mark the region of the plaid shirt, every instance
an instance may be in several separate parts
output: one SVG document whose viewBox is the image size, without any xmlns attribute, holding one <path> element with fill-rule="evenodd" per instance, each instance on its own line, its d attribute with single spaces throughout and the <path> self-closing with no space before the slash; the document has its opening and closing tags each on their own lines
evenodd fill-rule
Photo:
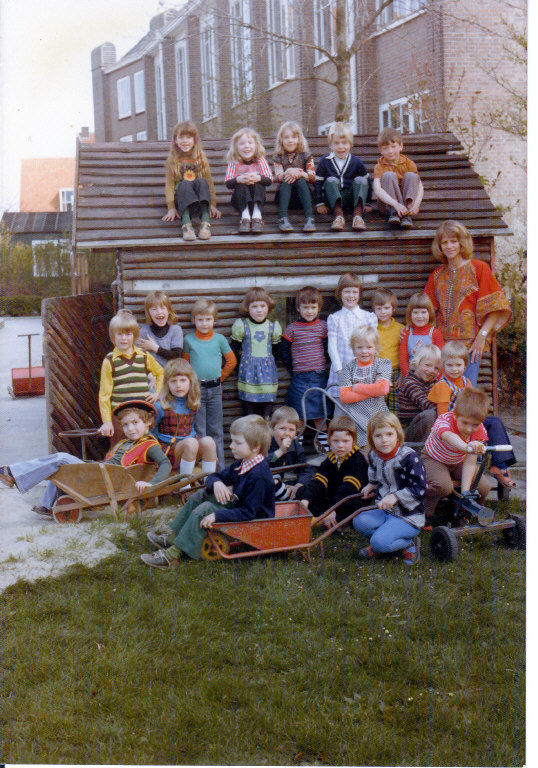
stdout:
<svg viewBox="0 0 538 768">
<path fill-rule="evenodd" d="M 241 464 L 239 472 L 239 476 L 245 474 L 251 470 L 251 469 L 260 463 L 264 460 L 264 456 L 261 454 L 257 454 L 254 458 L 250 459 L 244 459 Z"/>
</svg>

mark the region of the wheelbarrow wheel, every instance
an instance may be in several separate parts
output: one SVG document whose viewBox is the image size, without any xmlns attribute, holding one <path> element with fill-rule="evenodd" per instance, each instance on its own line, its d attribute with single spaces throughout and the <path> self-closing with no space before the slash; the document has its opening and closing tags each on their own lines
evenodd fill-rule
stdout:
<svg viewBox="0 0 538 768">
<path fill-rule="evenodd" d="M 82 508 L 76 508 L 67 510 L 61 509 L 65 505 L 72 504 L 75 500 L 66 495 L 59 498 L 55 504 L 52 512 L 53 518 L 57 523 L 78 523 L 82 518 Z"/>
<path fill-rule="evenodd" d="M 503 529 L 503 537 L 505 544 L 509 547 L 522 550 L 526 550 L 526 522 L 523 517 L 516 515 L 510 515 L 515 524 L 512 528 Z"/>
<path fill-rule="evenodd" d="M 201 556 L 204 560 L 212 561 L 220 559 L 221 555 L 214 548 L 208 535 L 206 535 L 202 543 Z M 224 554 L 228 554 L 230 549 L 230 543 L 228 538 L 224 535 L 217 531 L 212 532 L 212 536 Z"/>
<path fill-rule="evenodd" d="M 457 559 L 458 547 L 457 540 L 453 531 L 448 526 L 439 526 L 433 529 L 430 538 L 430 550 L 433 556 L 440 562 L 453 562 Z"/>
</svg>

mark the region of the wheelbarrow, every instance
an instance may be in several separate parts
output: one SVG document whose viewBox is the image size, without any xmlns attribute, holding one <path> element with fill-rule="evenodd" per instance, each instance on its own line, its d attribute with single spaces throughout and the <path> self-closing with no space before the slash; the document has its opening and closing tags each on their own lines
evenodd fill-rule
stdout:
<svg viewBox="0 0 538 768">
<path fill-rule="evenodd" d="M 19 337 L 28 337 L 28 367 L 18 368 L 12 368 L 12 385 L 8 387 L 8 393 L 13 399 L 23 396 L 36 396 L 45 394 L 45 370 L 43 366 L 32 366 L 31 361 L 31 337 L 41 335 L 38 333 L 30 333 L 26 334 L 18 334 Z"/>
</svg>

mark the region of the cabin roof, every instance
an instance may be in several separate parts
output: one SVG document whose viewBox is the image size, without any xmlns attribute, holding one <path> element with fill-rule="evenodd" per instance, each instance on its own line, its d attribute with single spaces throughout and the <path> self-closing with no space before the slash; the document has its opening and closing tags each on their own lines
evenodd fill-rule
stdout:
<svg viewBox="0 0 538 768">
<path fill-rule="evenodd" d="M 508 235 L 510 231 L 490 199 L 457 138 L 451 133 L 436 134 L 409 134 L 404 136 L 404 153 L 416 162 L 425 190 L 420 213 L 414 220 L 415 228 L 407 231 L 390 229 L 386 219 L 375 210 L 366 217 L 367 231 L 359 234 L 349 232 L 335 233 L 329 231 L 330 215 L 316 217 L 317 233 L 302 234 L 302 212 L 290 212 L 290 220 L 299 228 L 292 235 L 280 233 L 277 226 L 278 211 L 273 202 L 276 185 L 269 187 L 264 215 L 265 230 L 262 235 L 245 237 L 237 234 L 238 218 L 230 203 L 231 192 L 224 185 L 228 140 L 204 139 L 202 144 L 209 160 L 217 196 L 217 205 L 223 214 L 221 219 L 212 221 L 212 245 L 242 243 L 252 238 L 261 243 L 292 241 L 297 238 L 323 241 L 349 239 L 432 238 L 439 223 L 448 218 L 455 218 L 464 223 L 473 235 Z M 164 166 L 169 148 L 169 141 L 78 144 L 77 154 L 75 215 L 73 225 L 73 243 L 75 247 L 88 247 L 98 250 L 122 247 L 137 248 L 172 246 L 182 244 L 180 222 L 162 222 L 166 208 L 164 194 Z M 353 151 L 360 156 L 372 175 L 379 153 L 375 136 L 356 136 Z M 307 137 L 315 162 L 327 151 L 326 137 Z M 264 140 L 267 158 L 271 159 L 274 151 L 274 138 Z M 204 242 L 190 244 L 204 248 Z"/>
<path fill-rule="evenodd" d="M 13 235 L 32 234 L 52 234 L 60 236 L 71 230 L 72 218 L 72 211 L 67 212 L 5 212 L 2 217 L 1 223 L 2 227 Z"/>
</svg>

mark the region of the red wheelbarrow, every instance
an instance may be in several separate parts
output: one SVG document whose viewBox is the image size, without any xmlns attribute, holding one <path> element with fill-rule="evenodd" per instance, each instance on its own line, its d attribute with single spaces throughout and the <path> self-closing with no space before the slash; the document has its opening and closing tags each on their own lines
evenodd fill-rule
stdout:
<svg viewBox="0 0 538 768">
<path fill-rule="evenodd" d="M 14 400 L 16 397 L 42 395 L 45 393 L 45 370 L 43 366 L 32 366 L 31 361 L 31 336 L 40 335 L 39 333 L 29 333 L 27 334 L 17 334 L 19 336 L 28 338 L 28 367 L 12 369 L 12 385 L 8 387 L 8 392 Z"/>
<path fill-rule="evenodd" d="M 355 511 L 313 539 L 312 530 L 334 511 L 346 502 L 361 498 L 358 492 L 343 499 L 316 518 L 311 513 L 300 501 L 277 502 L 275 508 L 275 517 L 258 519 L 244 522 L 228 522 L 216 523 L 207 529 L 207 534 L 203 542 L 201 556 L 205 560 L 230 559 L 237 559 L 279 552 L 300 551 L 307 561 L 311 562 L 310 551 L 319 544 L 321 557 L 323 561 L 323 541 L 351 521 L 357 514 L 372 507 L 358 507 Z M 239 547 L 241 551 L 230 551 Z"/>
</svg>

